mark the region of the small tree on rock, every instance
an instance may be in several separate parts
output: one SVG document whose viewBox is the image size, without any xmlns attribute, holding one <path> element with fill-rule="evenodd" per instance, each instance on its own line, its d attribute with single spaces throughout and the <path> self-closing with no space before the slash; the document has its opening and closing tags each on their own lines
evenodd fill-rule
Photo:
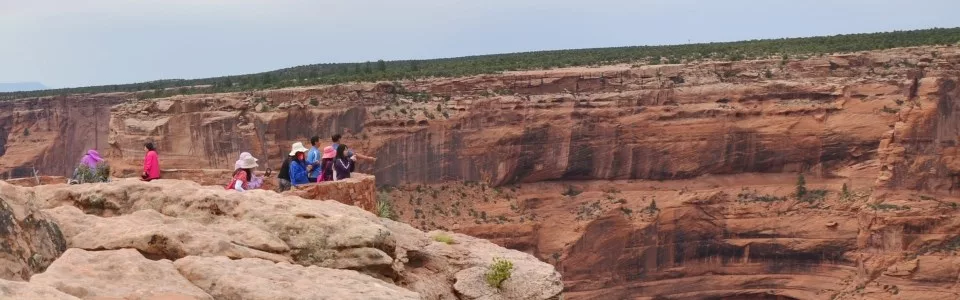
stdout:
<svg viewBox="0 0 960 300">
<path fill-rule="evenodd" d="M 805 179 L 802 173 L 799 173 L 796 185 L 796 190 L 795 195 L 797 199 L 802 199 L 806 196 L 807 192 L 807 190 L 805 186 Z"/>
</svg>

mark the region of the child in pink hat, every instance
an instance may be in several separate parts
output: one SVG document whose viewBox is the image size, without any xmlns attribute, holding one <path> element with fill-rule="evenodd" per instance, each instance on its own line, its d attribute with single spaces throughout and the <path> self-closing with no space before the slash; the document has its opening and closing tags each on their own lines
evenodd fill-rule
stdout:
<svg viewBox="0 0 960 300">
<path fill-rule="evenodd" d="M 332 174 L 333 160 L 337 154 L 335 150 L 332 146 L 328 146 L 322 149 L 321 165 L 322 169 L 321 170 L 320 176 L 318 176 L 317 182 L 328 181 L 332 181 Z"/>
</svg>

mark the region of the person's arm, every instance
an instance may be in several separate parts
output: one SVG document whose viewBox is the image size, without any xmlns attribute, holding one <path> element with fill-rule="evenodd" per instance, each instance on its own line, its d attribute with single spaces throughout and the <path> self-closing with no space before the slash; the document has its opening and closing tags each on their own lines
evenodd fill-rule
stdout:
<svg viewBox="0 0 960 300">
<path fill-rule="evenodd" d="M 372 161 L 376 161 L 377 159 L 374 157 L 366 156 L 359 153 L 355 153 L 356 157 L 359 159 Z"/>
<path fill-rule="evenodd" d="M 241 192 L 245 191 L 244 190 L 242 186 L 242 181 L 240 180 L 236 180 L 233 188 L 237 191 Z"/>
</svg>

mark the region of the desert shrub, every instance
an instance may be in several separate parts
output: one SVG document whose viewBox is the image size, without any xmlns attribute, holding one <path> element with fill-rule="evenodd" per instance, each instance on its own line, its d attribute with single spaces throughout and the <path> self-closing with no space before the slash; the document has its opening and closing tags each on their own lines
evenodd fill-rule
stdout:
<svg viewBox="0 0 960 300">
<path fill-rule="evenodd" d="M 824 200 L 829 191 L 822 189 L 816 189 L 814 190 L 810 190 L 805 193 L 804 196 L 799 199 L 801 201 L 811 203 Z"/>
<path fill-rule="evenodd" d="M 805 178 L 802 173 L 800 174 L 799 174 L 797 179 L 795 195 L 797 199 L 802 199 L 806 196 L 807 190 L 805 184 Z"/>
<path fill-rule="evenodd" d="M 890 204 L 882 203 L 878 203 L 880 204 L 869 204 L 868 207 L 874 210 L 886 211 L 893 210 L 906 210 L 910 209 L 909 206 L 901 206 Z"/>
<path fill-rule="evenodd" d="M 383 192 L 377 193 L 376 208 L 376 212 L 379 217 L 394 220 L 396 219 L 396 215 L 394 212 L 392 201 L 388 193 Z"/>
<path fill-rule="evenodd" d="M 107 182 L 109 178 L 110 172 L 110 168 L 108 164 L 104 163 L 99 163 L 95 169 L 92 169 L 85 165 L 81 164 L 77 169 L 73 179 L 77 181 L 77 183 L 84 183 Z"/>
<path fill-rule="evenodd" d="M 433 239 L 438 242 L 448 244 L 454 244 L 455 242 L 454 238 L 452 236 L 442 233 L 440 233 L 433 236 Z"/>
<path fill-rule="evenodd" d="M 785 201 L 787 197 L 779 197 L 767 194 L 758 194 L 757 191 L 751 191 L 744 188 L 737 196 L 738 201 L 743 202 L 765 202 L 769 203 L 772 202 Z"/>
<path fill-rule="evenodd" d="M 514 267 L 512 262 L 508 260 L 500 258 L 494 258 L 493 263 L 486 274 L 486 280 L 489 286 L 493 287 L 498 289 L 502 287 L 503 282 L 511 277 L 512 271 Z"/>
</svg>

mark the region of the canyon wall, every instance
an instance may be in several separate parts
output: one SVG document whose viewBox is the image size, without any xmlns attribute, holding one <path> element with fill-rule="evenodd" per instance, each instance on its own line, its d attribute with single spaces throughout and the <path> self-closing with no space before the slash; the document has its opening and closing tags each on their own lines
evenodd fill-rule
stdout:
<svg viewBox="0 0 960 300">
<path fill-rule="evenodd" d="M 399 187 L 386 190 L 401 219 L 422 230 L 445 229 L 477 236 L 536 256 L 559 267 L 569 299 L 663 298 L 679 299 L 956 299 L 960 275 L 956 269 L 960 170 L 958 161 L 960 53 L 959 47 L 924 47 L 802 58 L 728 62 L 705 61 L 680 65 L 627 65 L 516 72 L 480 76 L 295 88 L 253 92 L 179 96 L 137 101 L 130 95 L 79 95 L 8 102 L 0 117 L 2 128 L 0 171 L 15 177 L 32 175 L 34 166 L 41 175 L 68 175 L 86 147 L 97 147 L 110 160 L 115 176 L 136 176 L 147 140 L 157 142 L 163 169 L 229 169 L 240 152 L 247 151 L 260 159 L 261 169 L 276 169 L 294 141 L 307 142 L 312 134 L 324 137 L 343 132 L 344 143 L 378 160 L 360 162 L 360 171 L 376 175 L 378 185 Z M 814 198 L 797 197 L 798 173 L 805 174 Z"/>
<path fill-rule="evenodd" d="M 39 99 L 6 103 L 16 107 L 6 114 L 3 130 L 7 131 L 1 168 L 21 177 L 34 164 L 42 174 L 67 175 L 84 148 L 97 146 L 110 159 L 119 175 L 136 175 L 146 140 L 155 141 L 160 150 L 163 169 L 230 168 L 239 152 L 248 151 L 261 159 L 263 168 L 277 168 L 292 142 L 307 142 L 311 135 L 322 136 L 324 147 L 333 133 L 345 133 L 344 143 L 379 160 L 361 164 L 361 169 L 377 176 L 380 184 L 435 183 L 453 180 L 483 181 L 498 184 L 552 180 L 635 179 L 661 180 L 691 178 L 705 174 L 770 173 L 805 171 L 828 177 L 839 165 L 867 161 L 901 146 L 909 156 L 931 161 L 952 156 L 956 125 L 948 108 L 955 100 L 956 63 L 960 57 L 954 47 L 905 49 L 840 55 L 802 60 L 769 60 L 738 62 L 706 62 L 686 65 L 618 66 L 372 84 L 356 84 L 238 93 L 179 96 L 154 100 L 129 101 L 113 106 L 105 117 L 107 106 L 119 100 L 96 95 L 81 99 Z M 890 175 L 890 185 L 952 191 L 951 166 L 918 183 Z M 923 162 L 888 161 L 889 169 L 914 174 Z M 38 126 L 29 137 L 18 134 L 29 126 Z M 28 102 L 45 109 L 29 109 Z M 101 117 L 91 120 L 84 112 Z"/>
</svg>

